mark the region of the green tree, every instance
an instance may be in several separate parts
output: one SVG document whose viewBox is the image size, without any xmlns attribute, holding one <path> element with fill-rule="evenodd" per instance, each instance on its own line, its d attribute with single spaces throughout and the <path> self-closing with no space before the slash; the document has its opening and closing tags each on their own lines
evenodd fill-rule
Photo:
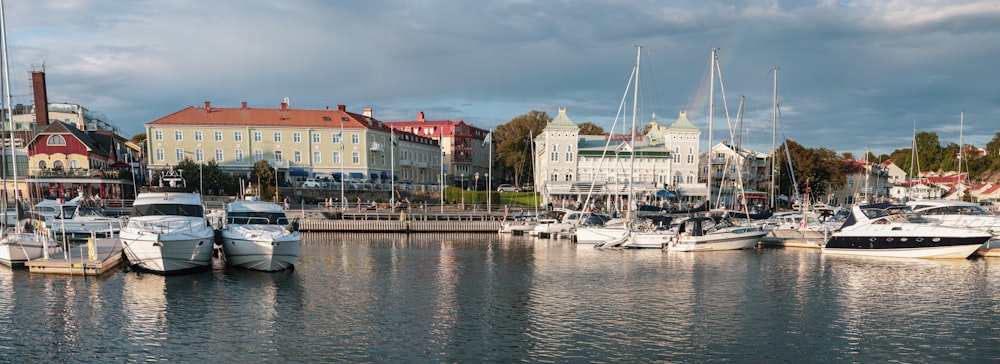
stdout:
<svg viewBox="0 0 1000 364">
<path fill-rule="evenodd" d="M 496 144 L 496 162 L 508 171 L 513 172 L 515 184 L 521 185 L 522 176 L 531 175 L 533 170 L 531 155 L 531 142 L 552 119 L 545 112 L 533 110 L 526 114 L 518 116 L 506 123 L 498 126 L 494 133 Z"/>
<path fill-rule="evenodd" d="M 578 125 L 580 128 L 579 135 L 604 135 L 605 133 L 604 129 L 597 125 L 591 122 L 584 122 Z"/>
<path fill-rule="evenodd" d="M 274 196 L 276 189 L 276 176 L 274 168 L 265 160 L 260 160 L 254 164 L 249 176 L 250 182 L 260 187 L 260 196 Z"/>
</svg>

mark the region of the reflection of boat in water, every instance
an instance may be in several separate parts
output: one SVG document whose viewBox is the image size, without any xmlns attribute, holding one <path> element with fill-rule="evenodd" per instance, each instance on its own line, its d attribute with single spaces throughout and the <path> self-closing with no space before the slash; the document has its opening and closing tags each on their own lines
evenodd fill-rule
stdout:
<svg viewBox="0 0 1000 364">
<path fill-rule="evenodd" d="M 185 186 L 183 178 L 175 171 L 167 170 L 161 178 L 161 187 L 145 190 L 136 197 L 128 223 L 120 232 L 120 238 L 130 263 L 142 269 L 159 273 L 172 273 L 207 268 L 211 263 L 215 233 L 205 220 L 205 212 L 199 193 L 190 192 Z"/>
<path fill-rule="evenodd" d="M 975 252 L 983 243 L 992 238 L 991 234 L 981 231 L 941 225 L 915 215 L 906 213 L 892 214 L 881 208 L 853 206 L 849 217 L 840 230 L 832 235 L 822 250 L 826 254 L 861 255 L 872 256 L 918 258 L 966 258 Z"/>
<path fill-rule="evenodd" d="M 252 194 L 245 199 L 226 204 L 225 226 L 219 231 L 227 263 L 234 266 L 263 271 L 279 271 L 290 267 L 295 263 L 301 247 L 302 237 L 297 228 L 297 222 L 288 219 L 282 206 L 275 203 L 257 200 Z"/>
</svg>

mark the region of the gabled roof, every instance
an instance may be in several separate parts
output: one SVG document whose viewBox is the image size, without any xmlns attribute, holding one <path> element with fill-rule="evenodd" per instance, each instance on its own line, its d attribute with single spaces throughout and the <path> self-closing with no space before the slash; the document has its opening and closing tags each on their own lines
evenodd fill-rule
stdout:
<svg viewBox="0 0 1000 364">
<path fill-rule="evenodd" d="M 365 115 L 346 111 L 346 107 L 340 104 L 336 110 L 323 109 L 319 110 L 299 109 L 293 109 L 285 106 L 276 109 L 256 108 L 218 108 L 206 103 L 205 107 L 198 107 L 190 106 L 151 122 L 146 125 L 158 126 L 162 125 L 219 126 L 298 127 L 337 128 L 342 126 L 346 128 L 364 128 L 388 132 L 389 128 L 380 121 Z"/>
<path fill-rule="evenodd" d="M 81 142 L 87 148 L 88 152 L 101 154 L 107 156 L 111 156 L 110 148 L 113 144 L 113 137 L 106 134 L 86 132 L 78 129 L 75 125 L 69 124 L 62 121 L 54 121 L 36 134 L 28 144 L 30 149 L 36 142 L 42 138 L 46 138 L 51 135 L 70 135 Z"/>
<path fill-rule="evenodd" d="M 575 130 L 579 130 L 579 127 L 571 121 L 569 117 L 567 116 L 565 108 L 559 108 L 558 114 L 544 129 L 556 129 Z"/>
</svg>

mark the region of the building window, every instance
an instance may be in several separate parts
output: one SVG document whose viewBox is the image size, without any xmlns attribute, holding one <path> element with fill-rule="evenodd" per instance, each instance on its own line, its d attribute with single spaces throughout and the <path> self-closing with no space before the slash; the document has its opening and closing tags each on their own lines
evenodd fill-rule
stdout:
<svg viewBox="0 0 1000 364">
<path fill-rule="evenodd" d="M 297 150 L 293 152 L 294 162 L 297 163 L 302 163 L 302 152 Z"/>
<path fill-rule="evenodd" d="M 687 158 L 687 163 L 689 164 L 693 164 L 694 162 L 694 156 L 692 155 L 688 155 Z"/>
<path fill-rule="evenodd" d="M 175 141 L 182 141 L 183 139 L 183 132 L 179 130 L 178 130 L 174 132 L 175 136 Z"/>
<path fill-rule="evenodd" d="M 573 175 L 571 174 L 566 174 L 565 177 L 565 181 L 573 181 Z"/>
<path fill-rule="evenodd" d="M 254 162 L 264 160 L 263 154 L 263 150 L 262 150 L 259 149 L 254 151 Z"/>
<path fill-rule="evenodd" d="M 234 153 L 235 161 L 235 162 L 239 163 L 243 162 L 243 151 L 240 149 L 236 149 Z"/>
<path fill-rule="evenodd" d="M 312 136 L 312 142 L 317 144 L 320 143 L 320 134 L 318 133 L 313 133 Z"/>
<path fill-rule="evenodd" d="M 352 144 L 359 144 L 360 142 L 360 138 L 358 134 L 352 134 Z"/>
<path fill-rule="evenodd" d="M 352 163 L 355 164 L 360 164 L 360 153 L 356 151 L 354 152 L 352 152 Z"/>
<path fill-rule="evenodd" d="M 47 144 L 51 146 L 65 146 L 66 142 L 65 138 L 61 135 L 50 135 L 47 140 Z"/>
<path fill-rule="evenodd" d="M 235 131 L 234 134 L 234 141 L 238 142 L 242 142 L 242 132 L 240 131 Z"/>
<path fill-rule="evenodd" d="M 558 177 L 559 177 L 557 173 L 552 173 L 550 176 L 550 180 L 553 181 L 558 181 Z"/>
<path fill-rule="evenodd" d="M 277 149 L 274 153 L 275 157 L 275 162 L 282 162 L 283 160 L 283 155 L 282 151 L 278 150 Z"/>
<path fill-rule="evenodd" d="M 281 142 L 282 140 L 282 136 L 280 132 L 275 132 L 273 135 L 274 142 Z"/>
<path fill-rule="evenodd" d="M 296 143 L 301 143 L 301 133 L 297 132 L 296 132 L 294 133 L 293 134 L 293 142 Z"/>
<path fill-rule="evenodd" d="M 61 160 L 57 160 L 53 162 L 53 169 L 56 170 L 62 170 L 64 166 L 62 161 Z"/>
<path fill-rule="evenodd" d="M 573 147 L 572 145 L 568 145 L 567 148 L 566 162 L 572 162 L 574 157 L 573 152 Z"/>
<path fill-rule="evenodd" d="M 314 164 L 318 164 L 321 163 L 321 152 L 315 150 L 313 158 L 313 162 Z"/>
<path fill-rule="evenodd" d="M 154 131 L 154 140 L 158 141 L 162 141 L 163 139 L 163 131 L 161 130 L 158 130 Z"/>
<path fill-rule="evenodd" d="M 550 161 L 556 162 L 559 160 L 558 157 L 558 145 L 553 143 L 550 157 Z"/>
<path fill-rule="evenodd" d="M 179 162 L 184 160 L 185 158 L 183 149 L 178 148 L 178 149 L 175 150 L 175 154 L 176 160 L 177 161 Z"/>
<path fill-rule="evenodd" d="M 335 145 L 336 144 L 342 143 L 342 131 L 332 135 L 332 141 Z"/>
<path fill-rule="evenodd" d="M 693 176 L 687 176 L 687 183 L 689 184 L 693 183 Z"/>
<path fill-rule="evenodd" d="M 216 149 L 215 154 L 215 159 L 216 161 L 221 163 L 223 161 L 224 157 L 223 150 L 221 149 Z"/>
<path fill-rule="evenodd" d="M 164 161 L 165 157 L 165 154 L 163 149 L 161 148 L 157 148 L 156 151 L 156 160 L 160 161 Z"/>
<path fill-rule="evenodd" d="M 262 142 L 262 133 L 258 131 L 255 131 L 253 134 L 253 141 L 256 142 Z"/>
<path fill-rule="evenodd" d="M 214 140 L 217 141 L 223 141 L 223 135 L 222 131 L 215 131 L 214 134 Z"/>
<path fill-rule="evenodd" d="M 338 164 L 342 163 L 341 162 L 341 154 L 338 150 L 337 152 L 333 152 L 333 163 Z"/>
<path fill-rule="evenodd" d="M 199 130 L 194 132 L 194 137 L 195 141 L 203 141 L 203 132 Z"/>
<path fill-rule="evenodd" d="M 203 162 L 205 159 L 204 154 L 204 150 L 199 148 L 200 149 L 196 149 L 195 153 L 196 157 L 196 161 L 201 162 Z"/>
<path fill-rule="evenodd" d="M 47 169 L 47 165 L 46 161 L 42 160 L 38 163 L 39 168 L 45 170 L 43 169 Z"/>
</svg>

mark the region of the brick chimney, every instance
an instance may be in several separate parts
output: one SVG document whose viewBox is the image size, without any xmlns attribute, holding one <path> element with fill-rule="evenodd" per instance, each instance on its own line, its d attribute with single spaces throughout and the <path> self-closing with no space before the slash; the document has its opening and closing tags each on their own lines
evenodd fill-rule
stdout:
<svg viewBox="0 0 1000 364">
<path fill-rule="evenodd" d="M 423 111 L 419 111 L 417 117 L 417 121 L 420 122 L 424 122 L 425 120 L 424 113 Z"/>
<path fill-rule="evenodd" d="M 245 101 L 243 101 L 241 106 L 242 110 L 246 110 L 247 108 L 247 104 L 249 104 Z"/>
<path fill-rule="evenodd" d="M 366 108 L 364 108 L 363 115 L 367 117 L 372 117 L 373 115 L 373 109 L 370 107 Z"/>
<path fill-rule="evenodd" d="M 346 105 L 342 104 L 338 104 L 337 109 L 337 110 L 342 112 L 346 112 Z"/>
<path fill-rule="evenodd" d="M 288 104 L 284 102 L 283 101 L 280 105 L 280 110 L 282 111 L 286 111 L 287 109 Z"/>
<path fill-rule="evenodd" d="M 204 103 L 204 107 L 206 111 L 207 112 L 211 112 L 211 105 L 210 101 L 205 101 Z"/>
<path fill-rule="evenodd" d="M 47 94 L 44 70 L 40 71 L 32 71 L 32 85 L 34 92 L 34 98 L 36 122 L 36 128 L 39 129 L 48 125 L 49 120 L 47 106 Z"/>
</svg>

